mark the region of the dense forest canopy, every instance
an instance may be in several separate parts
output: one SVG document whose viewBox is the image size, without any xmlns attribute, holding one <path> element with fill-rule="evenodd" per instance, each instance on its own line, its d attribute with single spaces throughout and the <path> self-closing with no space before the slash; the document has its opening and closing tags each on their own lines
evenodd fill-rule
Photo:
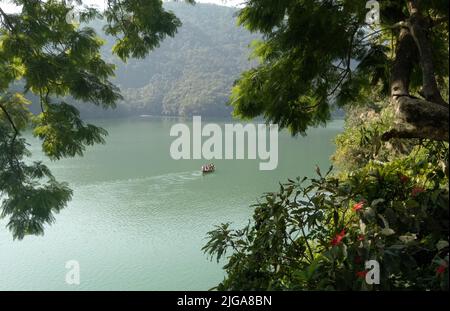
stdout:
<svg viewBox="0 0 450 311">
<path fill-rule="evenodd" d="M 134 113 L 165 115 L 205 115 L 230 116 L 232 108 L 226 105 L 229 100 L 230 91 L 234 82 L 244 70 L 249 69 L 252 63 L 248 61 L 250 54 L 249 44 L 260 36 L 256 34 L 252 34 L 242 27 L 238 27 L 236 20 L 237 9 L 233 8 L 208 4 L 197 4 L 193 6 L 175 2 L 164 3 L 166 10 L 172 10 L 182 23 L 175 37 L 165 40 L 160 47 L 143 60 L 131 60 L 124 64 L 118 61 L 116 71 L 117 79 L 113 80 L 121 89 L 125 100 L 125 108 Z M 110 50 L 106 44 L 106 51 Z"/>
</svg>

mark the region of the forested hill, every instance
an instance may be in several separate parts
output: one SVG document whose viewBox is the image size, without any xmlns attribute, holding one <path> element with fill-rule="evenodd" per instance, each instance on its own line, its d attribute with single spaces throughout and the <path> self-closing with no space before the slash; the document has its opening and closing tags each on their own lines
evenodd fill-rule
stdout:
<svg viewBox="0 0 450 311">
<path fill-rule="evenodd" d="M 166 7 L 174 11 L 181 20 L 183 24 L 175 38 L 168 38 L 144 60 L 130 60 L 126 65 L 119 61 L 114 61 L 118 66 L 116 83 L 121 89 L 126 100 L 124 105 L 128 110 L 142 114 L 183 115 L 201 114 L 210 115 L 229 115 L 231 109 L 225 105 L 228 99 L 233 82 L 238 78 L 240 73 L 251 66 L 248 59 L 249 51 L 248 46 L 256 37 L 243 28 L 237 27 L 235 17 L 236 9 L 216 5 L 200 4 L 193 6 L 182 3 L 167 3 Z"/>
<path fill-rule="evenodd" d="M 169 2 L 164 4 L 166 8 L 173 11 L 183 23 L 174 38 L 166 38 L 159 47 L 153 51 L 144 59 L 129 59 L 126 64 L 111 54 L 114 38 L 106 36 L 102 29 L 105 22 L 98 20 L 90 25 L 106 42 L 102 50 L 103 56 L 106 61 L 117 64 L 116 77 L 113 81 L 119 87 L 124 98 L 115 110 L 104 110 L 91 104 L 75 103 L 69 99 L 64 99 L 77 107 L 84 118 L 112 117 L 146 115 L 187 116 L 195 115 L 210 116 L 230 116 L 232 108 L 227 105 L 234 81 L 239 78 L 241 73 L 257 63 L 249 60 L 251 50 L 249 46 L 258 36 L 237 25 L 236 18 L 237 9 L 210 4 L 189 5 L 182 2 Z M 36 96 L 26 95 L 33 103 L 31 110 L 36 113 L 41 112 Z M 21 91 L 24 87 L 17 84 L 14 88 Z"/>
<path fill-rule="evenodd" d="M 206 4 L 189 5 L 182 3 L 165 3 L 166 7 L 174 12 L 179 17 L 183 24 L 174 38 L 167 38 L 160 47 L 152 52 L 143 60 L 129 59 L 126 64 L 111 55 L 113 40 L 109 39 L 104 48 L 104 58 L 117 65 L 115 84 L 119 86 L 125 99 L 114 112 L 110 111 L 103 111 L 91 105 L 77 105 L 84 115 L 93 117 L 119 115 L 136 115 L 147 114 L 158 115 L 187 116 L 195 114 L 217 116 L 230 115 L 231 108 L 226 106 L 233 83 L 239 76 L 241 72 L 250 67 L 249 56 L 250 52 L 249 45 L 257 37 L 241 27 L 236 26 L 236 9 L 222 6 Z M 101 33 L 101 24 L 97 23 L 93 26 Z"/>
</svg>

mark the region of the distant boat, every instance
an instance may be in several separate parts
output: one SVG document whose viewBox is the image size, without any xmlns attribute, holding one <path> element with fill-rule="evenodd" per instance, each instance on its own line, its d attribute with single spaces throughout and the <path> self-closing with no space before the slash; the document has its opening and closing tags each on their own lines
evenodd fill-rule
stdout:
<svg viewBox="0 0 450 311">
<path fill-rule="evenodd" d="M 208 165 L 203 165 L 201 169 L 203 174 L 207 174 L 215 172 L 215 165 L 213 164 L 206 164 Z"/>
</svg>

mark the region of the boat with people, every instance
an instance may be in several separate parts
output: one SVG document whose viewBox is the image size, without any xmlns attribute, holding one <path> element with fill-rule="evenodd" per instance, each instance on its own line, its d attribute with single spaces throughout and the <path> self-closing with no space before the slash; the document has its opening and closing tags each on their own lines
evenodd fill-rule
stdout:
<svg viewBox="0 0 450 311">
<path fill-rule="evenodd" d="M 213 173 L 215 170 L 215 165 L 211 163 L 209 164 L 203 165 L 201 169 L 203 174 Z"/>
</svg>

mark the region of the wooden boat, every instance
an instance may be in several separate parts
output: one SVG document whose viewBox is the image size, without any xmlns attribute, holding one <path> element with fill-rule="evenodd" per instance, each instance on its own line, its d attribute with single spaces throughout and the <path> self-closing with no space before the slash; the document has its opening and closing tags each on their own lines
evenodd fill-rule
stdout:
<svg viewBox="0 0 450 311">
<path fill-rule="evenodd" d="M 202 166 L 202 168 L 201 169 L 203 174 L 207 174 L 212 173 L 215 171 L 215 167 L 214 164 L 209 164 Z"/>
</svg>

